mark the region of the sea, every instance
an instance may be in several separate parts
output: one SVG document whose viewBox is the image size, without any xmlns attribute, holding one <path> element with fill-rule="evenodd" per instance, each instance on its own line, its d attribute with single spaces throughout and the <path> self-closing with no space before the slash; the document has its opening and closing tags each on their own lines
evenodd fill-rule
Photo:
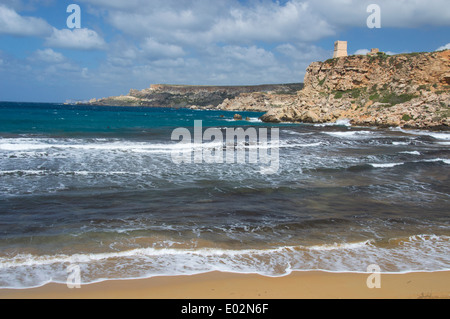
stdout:
<svg viewBox="0 0 450 319">
<path fill-rule="evenodd" d="M 279 277 L 298 271 L 314 271 L 364 273 L 375 264 L 383 273 L 432 272 L 450 270 L 450 133 L 412 130 L 397 128 L 351 127 L 346 119 L 330 125 L 294 124 L 265 124 L 258 119 L 264 113 L 242 112 L 243 121 L 233 120 L 236 112 L 157 108 L 89 106 L 36 103 L 0 103 L 0 288 L 23 289 L 53 283 L 67 283 L 70 272 L 76 266 L 82 285 L 101 281 L 200 274 L 215 271 Z M 229 128 L 255 128 L 257 132 L 278 131 L 278 171 L 267 174 L 258 162 L 175 162 L 172 154 L 180 148 L 180 141 L 173 139 L 173 131 L 182 128 L 194 132 L 194 121 L 201 121 L 203 130 L 214 128 L 224 132 Z M 192 150 L 205 149 L 207 142 L 189 144 Z M 216 150 L 219 154 L 229 149 L 225 146 Z M 247 143 L 242 147 L 250 149 L 251 145 Z"/>
</svg>

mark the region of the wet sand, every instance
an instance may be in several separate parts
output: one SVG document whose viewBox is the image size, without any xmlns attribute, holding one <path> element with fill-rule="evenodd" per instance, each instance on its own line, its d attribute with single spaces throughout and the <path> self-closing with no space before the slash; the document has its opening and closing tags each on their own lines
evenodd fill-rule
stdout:
<svg viewBox="0 0 450 319">
<path fill-rule="evenodd" d="M 401 274 L 380 274 L 381 288 L 368 289 L 367 282 L 370 274 L 341 273 L 311 272 L 296 272 L 288 276 L 277 278 L 273 278 L 256 275 L 236 274 L 213 272 L 205 274 L 191 276 L 159 277 L 147 279 L 115 281 L 109 281 L 83 286 L 79 289 L 69 289 L 66 285 L 56 284 L 50 284 L 39 288 L 20 290 L 12 290 L 6 289 L 0 290 L 0 299 L 415 299 L 419 298 L 438 299 L 450 299 L 450 272 L 415 273 Z"/>
</svg>

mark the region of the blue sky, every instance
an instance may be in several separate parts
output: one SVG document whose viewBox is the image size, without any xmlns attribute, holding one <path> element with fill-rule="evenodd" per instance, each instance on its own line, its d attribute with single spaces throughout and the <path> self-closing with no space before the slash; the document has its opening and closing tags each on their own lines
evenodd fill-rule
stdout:
<svg viewBox="0 0 450 319">
<path fill-rule="evenodd" d="M 363 53 L 375 46 L 391 54 L 407 52 L 432 51 L 450 47 L 450 5 L 447 0 L 286 0 L 282 1 L 260 0 L 190 0 L 0 0 L 0 101 L 62 102 L 125 94 L 132 88 L 143 89 L 157 83 L 211 85 L 234 85 L 302 82 L 307 66 L 312 62 L 331 58 L 335 40 L 348 40 L 350 54 Z M 69 29 L 66 22 L 70 14 L 65 11 L 71 3 L 81 7 L 81 29 Z M 378 4 L 381 10 L 381 29 L 367 28 L 368 4 Z"/>
</svg>

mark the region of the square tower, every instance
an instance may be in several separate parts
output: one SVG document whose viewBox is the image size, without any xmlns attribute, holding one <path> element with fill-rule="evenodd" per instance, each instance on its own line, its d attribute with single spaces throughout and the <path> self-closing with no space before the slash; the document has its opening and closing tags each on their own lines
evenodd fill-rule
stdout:
<svg viewBox="0 0 450 319">
<path fill-rule="evenodd" d="M 336 41 L 335 43 L 334 54 L 333 58 L 347 57 L 348 55 L 347 49 L 348 45 L 348 42 L 346 41 Z"/>
</svg>

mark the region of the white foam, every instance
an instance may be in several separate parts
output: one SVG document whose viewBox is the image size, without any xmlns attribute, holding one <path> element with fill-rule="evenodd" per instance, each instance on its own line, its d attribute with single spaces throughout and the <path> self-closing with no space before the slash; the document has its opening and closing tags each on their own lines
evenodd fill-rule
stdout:
<svg viewBox="0 0 450 319">
<path fill-rule="evenodd" d="M 18 174 L 29 175 L 44 175 L 48 172 L 41 170 L 7 170 L 5 171 L 0 171 L 0 175 L 14 175 Z"/>
<path fill-rule="evenodd" d="M 430 132 L 424 131 L 426 132 L 418 132 L 415 134 L 420 135 L 427 135 L 432 137 L 436 139 L 443 140 L 450 140 L 450 133 L 440 133 Z"/>
<path fill-rule="evenodd" d="M 373 166 L 375 168 L 391 168 L 405 164 L 403 163 L 370 163 L 369 165 Z"/>
<path fill-rule="evenodd" d="M 313 125 L 317 127 L 336 126 L 343 126 L 350 127 L 352 126 L 350 122 L 352 121 L 348 119 L 340 119 L 333 123 L 329 123 L 315 124 Z"/>
<path fill-rule="evenodd" d="M 407 142 L 392 142 L 392 144 L 397 146 L 400 145 L 408 145 L 411 143 Z"/>
<path fill-rule="evenodd" d="M 337 137 L 344 138 L 364 138 L 368 137 L 373 136 L 374 133 L 369 131 L 350 131 L 346 132 L 324 132 L 325 134 Z"/>
<path fill-rule="evenodd" d="M 359 249 L 371 245 L 373 245 L 374 241 L 370 240 L 354 243 L 337 243 L 325 245 L 320 245 L 308 247 L 309 250 L 324 251 L 345 250 Z"/>
<path fill-rule="evenodd" d="M 249 120 L 247 120 L 248 122 L 255 123 L 264 123 L 258 118 L 249 118 Z"/>
<path fill-rule="evenodd" d="M 313 143 L 281 143 L 280 146 L 282 148 L 288 148 L 305 147 L 317 147 L 322 145 L 324 143 L 320 142 L 317 142 Z"/>
<path fill-rule="evenodd" d="M 143 153 L 168 153 L 177 150 L 186 150 L 204 147 L 205 148 L 217 147 L 219 145 L 213 142 L 209 143 L 196 144 L 194 143 L 184 143 L 176 142 L 164 144 L 160 143 L 132 142 L 112 141 L 108 142 L 102 141 L 87 142 L 84 140 L 70 140 L 67 144 L 57 143 L 47 140 L 36 140 L 34 139 L 30 141 L 19 139 L 8 142 L 3 141 L 0 145 L 0 150 L 9 151 L 24 151 L 57 149 L 66 150 L 79 150 L 102 151 L 117 151 Z"/>
<path fill-rule="evenodd" d="M 366 272 L 367 265 L 376 260 L 384 273 L 420 271 L 435 271 L 448 270 L 450 259 L 450 237 L 423 234 L 401 239 L 392 238 L 389 242 L 389 247 L 377 244 L 375 240 L 369 240 L 351 243 L 341 243 L 307 246 L 285 246 L 267 249 L 248 249 L 240 250 L 209 248 L 193 249 L 159 248 L 139 248 L 126 251 L 88 254 L 34 256 L 30 254 L 22 254 L 12 257 L 0 257 L 0 285 L 4 288 L 17 288 L 24 287 L 20 274 L 25 274 L 28 286 L 36 286 L 51 282 L 65 281 L 67 274 L 64 268 L 68 265 L 80 265 L 85 283 L 90 283 L 105 279 L 120 279 L 143 278 L 166 275 L 189 275 L 215 271 L 242 273 L 254 273 L 274 277 L 283 276 L 295 271 L 319 270 L 333 272 Z M 120 269 L 121 278 L 117 278 L 117 272 L 109 273 L 110 269 Z"/>
<path fill-rule="evenodd" d="M 307 135 L 311 135 L 314 133 L 308 132 L 300 132 L 289 130 L 283 130 L 280 132 L 286 133 L 292 135 L 304 136 Z"/>
<path fill-rule="evenodd" d="M 435 132 L 416 130 L 406 130 L 398 127 L 396 128 L 392 128 L 391 130 L 395 131 L 399 131 L 408 134 L 420 136 L 427 135 L 425 136 L 430 136 L 436 139 L 445 140 L 450 140 L 450 133 L 442 132 Z"/>
<path fill-rule="evenodd" d="M 438 158 L 434 159 L 430 159 L 424 160 L 421 161 L 428 162 L 442 162 L 446 164 L 450 165 L 450 159 L 447 159 Z"/>
<path fill-rule="evenodd" d="M 403 163 L 370 163 L 368 164 L 375 168 L 392 168 L 398 166 L 406 164 L 402 162 Z M 446 164 L 450 164 L 450 159 L 437 158 L 435 159 L 426 159 L 415 161 L 414 162 L 414 163 L 427 162 L 442 162 Z M 420 153 L 418 154 L 413 154 L 416 155 L 420 155 Z"/>
</svg>

